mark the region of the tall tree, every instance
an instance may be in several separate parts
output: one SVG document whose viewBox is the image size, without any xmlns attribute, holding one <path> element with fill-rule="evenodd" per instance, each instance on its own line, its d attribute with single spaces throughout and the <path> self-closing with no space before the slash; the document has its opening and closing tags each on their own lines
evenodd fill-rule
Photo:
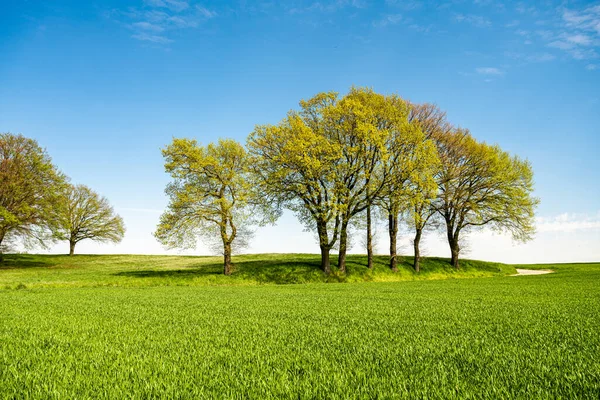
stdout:
<svg viewBox="0 0 600 400">
<path fill-rule="evenodd" d="M 322 256 L 322 268 L 326 273 L 330 273 L 329 252 L 339 239 L 338 269 L 342 273 L 346 272 L 346 257 L 349 223 L 354 216 L 366 210 L 386 187 L 391 177 L 388 164 L 397 157 L 395 153 L 389 153 L 389 141 L 394 137 L 392 132 L 400 130 L 407 120 L 408 106 L 398 96 L 384 96 L 364 88 L 352 88 L 347 95 L 340 98 L 337 93 L 321 93 L 306 101 L 301 101 L 299 112 L 290 112 L 287 118 L 276 126 L 258 126 L 249 139 L 248 146 L 256 158 L 255 167 L 264 191 L 273 195 L 295 212 L 306 225 L 316 227 Z"/>
<path fill-rule="evenodd" d="M 388 185 L 386 190 L 378 200 L 378 204 L 387 216 L 390 248 L 390 257 L 389 266 L 392 271 L 397 271 L 397 239 L 399 224 L 399 215 L 414 203 L 414 187 L 427 187 L 427 182 L 430 178 L 428 172 L 438 161 L 434 143 L 425 136 L 419 124 L 413 121 L 404 125 L 400 131 L 395 132 L 394 139 L 390 143 L 390 152 L 396 156 L 389 165 L 390 174 L 393 178 Z"/>
<path fill-rule="evenodd" d="M 395 178 L 393 166 L 401 163 L 403 155 L 394 144 L 395 141 L 416 142 L 420 140 L 418 131 L 407 129 L 408 104 L 396 95 L 385 96 L 364 88 L 354 88 L 326 113 L 326 120 L 332 140 L 341 145 L 343 155 L 337 164 L 337 174 L 340 181 L 341 216 L 338 267 L 341 273 L 346 273 L 346 258 L 348 234 L 348 226 L 352 218 L 370 208 L 377 197 L 381 196 Z"/>
<path fill-rule="evenodd" d="M 533 188 L 533 173 L 529 162 L 504 152 L 496 145 L 490 145 L 476 141 L 466 130 L 458 129 L 437 138 L 442 168 L 439 181 L 440 197 L 436 208 L 445 222 L 448 241 L 451 251 L 451 264 L 458 269 L 459 265 L 460 242 L 461 234 L 471 229 L 487 226 L 495 230 L 509 232 L 515 240 L 525 241 L 530 240 L 534 232 L 534 210 L 540 200 L 532 196 Z"/>
<path fill-rule="evenodd" d="M 439 163 L 432 162 L 424 169 L 419 172 L 424 176 L 410 182 L 408 192 L 409 193 L 406 213 L 408 214 L 408 219 L 415 231 L 413 242 L 414 257 L 413 258 L 413 266 L 416 273 L 420 273 L 420 266 L 421 254 L 420 245 L 423 234 L 431 220 L 437 213 L 434 203 L 437 197 L 437 183 L 435 176 Z"/>
<path fill-rule="evenodd" d="M 106 198 L 99 195 L 90 188 L 84 185 L 66 185 L 62 191 L 60 204 L 56 209 L 58 213 L 55 235 L 59 240 L 69 240 L 69 256 L 74 254 L 76 244 L 83 240 L 90 240 L 102 242 L 110 242 L 117 243 L 121 241 L 125 232 L 123 220 L 120 216 L 116 214 Z"/>
<path fill-rule="evenodd" d="M 250 165 L 248 156 L 244 147 L 234 140 L 220 139 L 217 144 L 211 143 L 204 147 L 199 145 L 195 140 L 177 138 L 161 152 L 165 158 L 165 168 L 174 180 L 166 187 L 166 192 L 170 199 L 168 209 L 161 217 L 155 236 L 163 245 L 172 248 L 194 248 L 198 237 L 210 241 L 215 235 L 221 239 L 224 262 L 224 275 L 232 274 L 232 247 L 240 238 L 240 233 L 247 230 L 248 225 L 267 223 L 275 218 L 276 213 L 254 189 L 254 185 L 248 172 Z"/>
<path fill-rule="evenodd" d="M 46 241 L 51 239 L 50 231 L 53 221 L 50 217 L 52 208 L 56 205 L 60 188 L 64 183 L 66 179 L 51 162 L 51 158 L 38 144 L 35 140 L 9 133 L 0 133 L 0 261 L 2 261 L 2 252 L 7 245 L 19 239 L 24 239 L 27 243 L 44 245 Z"/>
<path fill-rule="evenodd" d="M 248 138 L 248 148 L 253 157 L 253 172 L 265 197 L 285 206 L 293 211 L 307 228 L 316 228 L 321 254 L 321 268 L 328 275 L 331 271 L 329 253 L 337 242 L 340 225 L 340 187 L 336 167 L 342 152 L 341 145 L 331 140 L 325 133 L 324 112 L 336 103 L 337 93 L 321 93 L 306 101 L 300 101 L 301 112 L 290 111 L 287 117 L 277 125 L 258 125 Z"/>
<path fill-rule="evenodd" d="M 440 178 L 441 167 L 436 147 L 435 153 L 431 148 L 427 163 L 423 163 L 420 168 L 415 171 L 419 179 L 413 179 L 409 182 L 408 189 L 409 194 L 407 207 L 408 220 L 412 225 L 415 231 L 413 242 L 414 258 L 413 265 L 415 272 L 419 273 L 421 256 L 420 245 L 423 233 L 437 212 L 434 204 L 438 191 L 436 179 Z M 411 103 L 409 121 L 419 126 L 425 137 L 436 144 L 436 138 L 448 134 L 452 129 L 452 125 L 446 120 L 446 114 L 435 105 L 429 103 L 419 104 Z"/>
</svg>

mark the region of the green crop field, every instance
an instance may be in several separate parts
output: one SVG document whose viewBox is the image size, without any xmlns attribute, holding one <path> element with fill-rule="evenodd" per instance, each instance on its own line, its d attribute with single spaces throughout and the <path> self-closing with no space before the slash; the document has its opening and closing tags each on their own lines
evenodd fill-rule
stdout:
<svg viewBox="0 0 600 400">
<path fill-rule="evenodd" d="M 234 258 L 236 269 L 232 277 L 220 276 L 219 258 L 130 256 L 43 256 L 9 255 L 0 272 L 0 398 L 443 398 L 600 398 L 600 264 L 567 264 L 526 266 L 556 270 L 555 274 L 511 277 L 516 266 L 464 261 L 462 272 L 451 271 L 441 259 L 424 259 L 423 273 L 415 277 L 406 261 L 398 275 L 385 270 L 385 258 L 379 258 L 374 272 L 365 271 L 363 256 L 351 256 L 348 276 L 325 277 L 318 271 L 318 255 L 259 255 Z"/>
</svg>

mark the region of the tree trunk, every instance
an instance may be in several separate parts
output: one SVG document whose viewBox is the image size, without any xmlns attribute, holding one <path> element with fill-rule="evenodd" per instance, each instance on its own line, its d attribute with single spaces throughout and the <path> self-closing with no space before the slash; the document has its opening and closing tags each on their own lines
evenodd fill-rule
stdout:
<svg viewBox="0 0 600 400">
<path fill-rule="evenodd" d="M 342 222 L 340 232 L 340 236 L 338 260 L 338 268 L 341 273 L 346 273 L 346 263 L 347 241 L 347 230 L 348 222 Z"/>
<path fill-rule="evenodd" d="M 321 268 L 325 274 L 329 275 L 331 273 L 330 260 L 330 250 L 328 247 L 324 246 L 320 246 L 321 252 Z"/>
<path fill-rule="evenodd" d="M 367 205 L 366 213 L 367 211 L 367 265 L 368 269 L 373 269 L 373 248 L 372 241 L 373 237 L 372 234 L 371 211 L 371 207 Z"/>
<path fill-rule="evenodd" d="M 225 243 L 224 246 L 224 275 L 231 275 L 231 243 Z"/>
<path fill-rule="evenodd" d="M 329 255 L 331 247 L 329 244 L 329 240 L 327 230 L 327 223 L 324 221 L 317 221 L 317 230 L 319 238 L 319 243 L 321 251 L 321 268 L 324 273 L 328 275 L 331 273 L 330 261 L 330 257 Z"/>
<path fill-rule="evenodd" d="M 416 234 L 414 240 L 414 268 L 416 273 L 420 273 L 420 251 L 419 246 L 422 234 L 422 228 L 417 228 L 416 230 Z"/>
<path fill-rule="evenodd" d="M 447 237 L 451 252 L 451 259 L 450 263 L 455 269 L 459 269 L 459 258 L 458 260 L 460 250 L 459 245 L 459 234 L 460 230 L 458 228 L 455 232 L 450 222 L 446 219 L 447 231 Z"/>
<path fill-rule="evenodd" d="M 2 263 L 4 261 L 2 245 L 3 237 L 0 237 L 0 263 Z"/>
<path fill-rule="evenodd" d="M 72 240 L 70 240 L 69 245 L 70 245 L 69 250 L 69 255 L 72 256 L 74 255 L 74 253 L 76 242 Z"/>
<path fill-rule="evenodd" d="M 460 249 L 459 247 L 458 240 L 457 239 L 453 239 L 450 243 L 451 253 L 451 264 L 454 268 L 458 270 L 459 268 L 459 253 Z"/>
<path fill-rule="evenodd" d="M 394 272 L 398 272 L 397 263 L 397 243 L 398 221 L 398 217 L 393 213 L 389 213 L 388 218 L 389 216 L 389 222 L 388 226 L 390 241 L 390 269 Z"/>
</svg>

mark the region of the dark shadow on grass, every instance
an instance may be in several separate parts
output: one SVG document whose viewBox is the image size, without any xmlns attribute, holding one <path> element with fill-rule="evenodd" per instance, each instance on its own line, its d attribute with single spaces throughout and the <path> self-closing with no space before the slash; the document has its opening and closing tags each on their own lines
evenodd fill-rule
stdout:
<svg viewBox="0 0 600 400">
<path fill-rule="evenodd" d="M 6 254 L 3 256 L 4 260 L 0 264 L 0 270 L 5 269 L 17 269 L 40 268 L 49 268 L 55 266 L 56 264 L 53 260 L 52 256 L 48 255 L 41 257 L 35 255 L 21 254 Z"/>
<path fill-rule="evenodd" d="M 121 276 L 141 278 L 163 278 L 167 277 L 186 278 L 193 278 L 199 276 L 217 275 L 222 274 L 223 270 L 222 266 L 217 264 L 207 264 L 200 267 L 193 267 L 184 269 L 168 270 L 148 270 L 126 271 L 111 274 L 115 276 Z"/>
<path fill-rule="evenodd" d="M 307 256 L 290 259 L 290 256 L 283 256 L 284 260 L 276 258 L 268 259 L 245 260 L 236 262 L 234 257 L 232 280 L 253 281 L 260 283 L 286 284 L 336 280 L 337 278 L 325 276 L 320 269 L 320 263 L 314 261 L 316 257 Z M 174 278 L 191 279 L 204 276 L 216 276 L 223 275 L 223 265 L 218 263 L 197 264 L 188 268 L 141 270 L 119 272 L 112 275 L 140 278 Z"/>
</svg>

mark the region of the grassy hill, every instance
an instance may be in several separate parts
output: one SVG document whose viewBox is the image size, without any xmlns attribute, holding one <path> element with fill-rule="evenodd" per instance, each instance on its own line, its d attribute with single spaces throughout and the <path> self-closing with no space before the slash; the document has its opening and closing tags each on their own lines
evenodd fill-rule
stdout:
<svg viewBox="0 0 600 400">
<path fill-rule="evenodd" d="M 376 256 L 372 272 L 366 268 L 366 256 L 349 254 L 347 264 L 348 274 L 325 276 L 320 269 L 320 256 L 308 254 L 259 254 L 234 257 L 234 272 L 232 276 L 223 276 L 222 258 L 218 257 L 120 255 L 77 255 L 72 257 L 60 255 L 6 255 L 4 264 L 0 264 L 0 288 L 73 287 L 121 286 L 224 285 L 247 285 L 334 282 L 401 281 L 420 279 L 440 279 L 496 276 L 516 273 L 514 267 L 503 264 L 469 260 L 462 261 L 459 272 L 449 266 L 448 259 L 424 257 L 420 273 L 415 275 L 412 265 L 412 258 L 408 257 L 401 261 L 398 273 L 392 273 L 387 266 L 388 256 Z"/>
<path fill-rule="evenodd" d="M 366 270 L 363 256 L 351 256 L 349 276 L 325 278 L 318 270 L 317 255 L 262 255 L 238 257 L 234 276 L 222 277 L 218 258 L 121 256 L 43 256 L 13 255 L 0 271 L 0 398 L 48 399 L 53 398 L 288 398 L 293 399 L 392 398 L 600 398 L 600 264 L 567 264 L 526 266 L 536 268 L 553 268 L 556 274 L 511 277 L 514 266 L 464 261 L 464 271 L 454 272 L 439 259 L 426 259 L 423 273 L 416 277 L 405 263 L 398 275 L 388 272 L 381 257 L 373 273 Z M 331 280 L 347 280 L 346 284 L 320 283 Z M 274 285 L 305 281 L 308 285 Z M 445 279 L 475 277 L 480 279 Z"/>
</svg>

